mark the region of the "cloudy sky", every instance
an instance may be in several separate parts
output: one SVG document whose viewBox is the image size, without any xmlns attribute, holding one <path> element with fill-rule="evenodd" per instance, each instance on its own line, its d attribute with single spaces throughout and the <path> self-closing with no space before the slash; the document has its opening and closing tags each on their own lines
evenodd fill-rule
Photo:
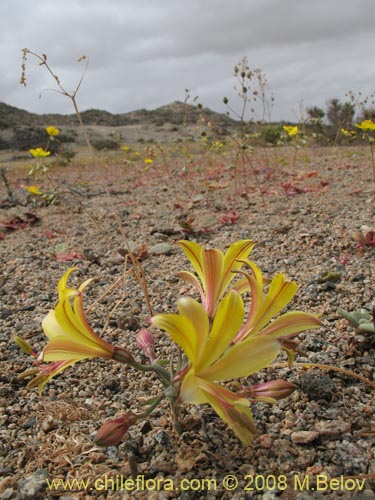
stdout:
<svg viewBox="0 0 375 500">
<path fill-rule="evenodd" d="M 186 87 L 192 97 L 199 96 L 199 102 L 217 111 L 225 111 L 222 97 L 227 96 L 233 107 L 239 109 L 240 104 L 234 89 L 233 66 L 246 55 L 251 68 L 262 68 L 275 98 L 271 119 L 292 119 L 300 115 L 301 102 L 306 107 L 317 105 L 324 108 L 328 98 L 337 97 L 343 100 L 348 90 L 369 95 L 375 90 L 375 0 L 63 0 L 0 0 L 0 29 L 0 101 L 38 113 L 73 113 L 69 100 L 54 92 L 44 92 L 39 100 L 40 90 L 54 87 L 54 83 L 47 71 L 30 56 L 26 67 L 27 87 L 19 85 L 21 57 L 21 49 L 26 47 L 37 53 L 46 53 L 51 66 L 67 90 L 72 91 L 80 78 L 84 64 L 77 61 L 81 55 L 89 56 L 90 63 L 77 98 L 80 109 L 98 108 L 117 113 L 143 108 L 152 109 L 176 100 L 184 101 Z"/>
</svg>

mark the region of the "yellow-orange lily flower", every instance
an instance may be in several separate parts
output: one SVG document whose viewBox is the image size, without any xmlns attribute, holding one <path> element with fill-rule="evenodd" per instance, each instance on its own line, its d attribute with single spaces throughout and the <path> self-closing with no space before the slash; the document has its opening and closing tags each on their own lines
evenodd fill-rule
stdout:
<svg viewBox="0 0 375 500">
<path fill-rule="evenodd" d="M 42 327 L 49 341 L 39 357 L 39 361 L 53 363 L 39 366 L 39 375 L 28 384 L 29 388 L 38 385 L 40 393 L 47 381 L 64 369 L 80 360 L 97 357 L 106 358 L 112 358 L 116 348 L 96 334 L 88 323 L 83 308 L 83 290 L 91 280 L 87 280 L 76 289 L 67 287 L 67 281 L 71 273 L 76 268 L 69 268 L 60 280 L 58 286 L 59 301 L 55 309 L 49 312 L 42 322 Z"/>
<path fill-rule="evenodd" d="M 59 281 L 58 287 L 59 301 L 55 309 L 50 311 L 44 319 L 42 323 L 42 327 L 49 340 L 49 342 L 43 352 L 43 361 L 60 361 L 68 359 L 73 359 L 77 360 L 96 357 L 111 358 L 116 348 L 96 335 L 87 321 L 83 308 L 83 290 L 92 280 L 87 280 L 76 289 L 67 287 L 67 281 L 71 273 L 76 268 L 70 268 Z"/>
<path fill-rule="evenodd" d="M 179 244 L 198 275 L 199 279 L 189 271 L 183 271 L 178 273 L 179 277 L 192 284 L 198 291 L 200 295 L 202 304 L 207 313 L 210 318 L 214 315 L 218 301 L 222 298 L 228 287 L 228 286 L 235 276 L 234 271 L 239 270 L 244 263 L 240 261 L 247 258 L 255 244 L 253 240 L 241 240 L 232 244 L 228 249 L 224 255 L 222 251 L 218 249 L 211 249 L 207 250 L 197 243 L 189 241 L 181 240 Z"/>
<path fill-rule="evenodd" d="M 203 306 L 189 296 L 178 300 L 179 314 L 160 314 L 153 317 L 150 322 L 167 332 L 171 337 L 185 352 L 188 358 L 188 365 L 177 375 L 181 379 L 180 396 L 182 401 L 195 404 L 209 403 L 219 415 L 245 444 L 250 444 L 255 431 L 248 400 L 220 386 L 217 382 L 248 376 L 265 367 L 277 357 L 282 346 L 282 339 L 321 325 L 320 321 L 314 316 L 304 313 L 287 313 L 267 327 L 263 328 L 274 312 L 278 312 L 282 303 L 288 303 L 291 298 L 291 292 L 288 286 L 276 286 L 271 283 L 272 291 L 267 294 L 263 301 L 256 301 L 255 307 L 260 307 L 260 313 L 256 315 L 256 310 L 250 307 L 251 320 L 244 323 L 245 310 L 242 298 L 238 291 L 232 290 L 220 301 L 212 320 Z M 253 334 L 250 327 L 255 325 L 257 335 Z"/>
</svg>

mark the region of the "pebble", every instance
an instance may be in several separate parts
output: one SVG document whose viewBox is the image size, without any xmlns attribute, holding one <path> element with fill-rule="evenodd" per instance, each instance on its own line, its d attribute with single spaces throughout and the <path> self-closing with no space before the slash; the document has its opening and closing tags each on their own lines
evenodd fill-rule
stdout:
<svg viewBox="0 0 375 500">
<path fill-rule="evenodd" d="M 7 488 L 1 493 L 0 498 L 2 500 L 10 500 L 15 497 L 15 492 L 13 488 Z"/>
<path fill-rule="evenodd" d="M 320 421 L 315 424 L 315 427 L 321 437 L 327 438 L 334 439 L 338 438 L 342 433 L 350 432 L 351 428 L 351 423 L 340 420 L 331 420 L 329 421 Z"/>
<path fill-rule="evenodd" d="M 42 490 L 46 485 L 46 480 L 49 476 L 48 471 L 42 469 L 38 469 L 37 471 L 21 480 L 18 483 L 18 487 L 22 500 L 31 500 L 37 498 L 40 494 Z"/>
<path fill-rule="evenodd" d="M 263 434 L 258 437 L 257 441 L 260 447 L 263 448 L 268 449 L 272 447 L 273 441 L 272 437 L 268 434 Z"/>
<path fill-rule="evenodd" d="M 316 440 L 319 436 L 319 432 L 315 431 L 296 431 L 291 434 L 291 439 L 293 443 L 300 444 L 307 444 L 312 442 Z"/>
<path fill-rule="evenodd" d="M 164 243 L 158 243 L 152 246 L 148 249 L 148 253 L 152 255 L 169 254 L 172 252 L 173 248 L 170 244 L 166 243 L 162 242 Z"/>
</svg>

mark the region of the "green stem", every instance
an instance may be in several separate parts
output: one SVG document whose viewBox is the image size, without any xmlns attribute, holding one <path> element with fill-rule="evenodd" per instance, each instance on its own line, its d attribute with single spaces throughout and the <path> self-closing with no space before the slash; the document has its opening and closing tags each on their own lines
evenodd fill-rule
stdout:
<svg viewBox="0 0 375 500">
<path fill-rule="evenodd" d="M 155 399 L 155 400 L 145 412 L 138 415 L 138 417 L 143 419 L 150 415 L 165 397 L 165 396 L 166 395 L 162 394 Z"/>
</svg>

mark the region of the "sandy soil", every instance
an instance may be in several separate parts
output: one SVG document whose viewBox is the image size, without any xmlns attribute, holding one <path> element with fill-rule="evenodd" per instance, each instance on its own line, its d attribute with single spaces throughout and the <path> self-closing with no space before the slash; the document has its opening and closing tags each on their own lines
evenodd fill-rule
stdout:
<svg viewBox="0 0 375 500">
<path fill-rule="evenodd" d="M 6 173 L 15 202 L 9 199 L 4 184 L 0 193 L 1 325 L 1 463 L 0 499 L 58 498 L 67 499 L 141 498 L 306 499 L 362 499 L 375 497 L 374 343 L 370 335 L 363 344 L 354 343 L 354 331 L 337 311 L 341 308 L 351 311 L 364 308 L 370 311 L 374 300 L 374 247 L 359 248 L 353 235 L 365 224 L 375 227 L 375 205 L 369 153 L 366 149 L 326 149 L 299 151 L 297 168 L 275 165 L 276 155 L 290 161 L 293 152 L 279 150 L 260 153 L 252 157 L 252 168 L 246 173 L 227 168 L 228 159 L 197 158 L 185 168 L 183 158 L 157 156 L 149 169 L 110 156 L 99 169 L 88 162 L 62 168 L 52 168 L 48 176 L 38 180 L 28 178 L 26 169 L 8 166 Z M 185 431 L 180 436 L 175 432 L 167 404 L 160 406 L 149 420 L 133 426 L 118 447 L 98 448 L 92 440 L 101 423 L 128 410 L 141 411 L 143 401 L 158 392 L 158 381 L 104 360 L 78 363 L 48 383 L 41 397 L 17 376 L 32 365 L 32 359 L 20 351 L 13 341 L 15 334 L 27 339 L 38 353 L 46 342 L 40 322 L 56 302 L 56 283 L 69 266 L 79 268 L 72 280 L 75 285 L 93 276 L 85 302 L 92 327 L 111 343 L 128 347 L 138 359 L 143 359 L 134 337 L 151 315 L 141 289 L 123 264 L 124 235 L 142 257 L 152 312 L 175 312 L 176 297 L 193 292 L 175 276 L 179 270 L 190 268 L 176 241 L 187 238 L 224 250 L 237 239 L 250 238 L 258 242 L 251 256 L 269 278 L 281 271 L 300 284 L 291 308 L 322 314 L 324 327 L 298 336 L 305 355 L 297 356 L 300 363 L 333 365 L 353 372 L 349 373 L 313 368 L 269 367 L 246 382 L 255 383 L 283 377 L 298 384 L 299 389 L 277 405 L 253 404 L 253 410 L 258 433 L 253 443 L 245 448 L 210 408 L 183 407 Z M 40 206 L 39 196 L 30 197 L 22 186 L 35 184 L 46 194 L 58 190 L 54 205 Z M 166 334 L 155 331 L 159 353 L 166 357 L 172 350 Z M 49 490 L 46 480 L 88 480 L 79 487 L 60 484 Z M 143 476 L 143 483 L 126 483 L 137 473 Z"/>
</svg>

